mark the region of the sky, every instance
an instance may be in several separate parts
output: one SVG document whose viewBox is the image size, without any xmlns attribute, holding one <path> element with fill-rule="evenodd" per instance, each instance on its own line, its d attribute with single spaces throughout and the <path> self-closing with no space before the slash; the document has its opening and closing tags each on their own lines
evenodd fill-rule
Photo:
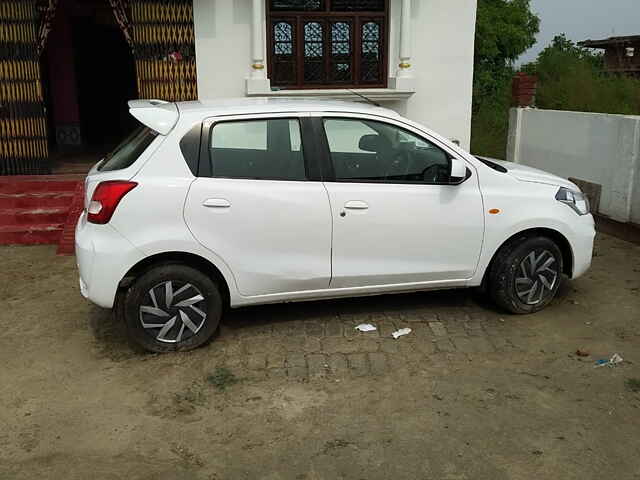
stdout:
<svg viewBox="0 0 640 480">
<path fill-rule="evenodd" d="M 588 39 L 600 39 L 612 36 L 640 35 L 640 0 L 531 0 L 532 10 L 541 18 L 540 32 L 537 37 L 537 44 L 528 51 L 524 53 L 517 63 L 521 64 L 535 60 L 539 52 L 549 45 L 553 38 L 558 34 L 565 33 L 569 39 L 577 42 Z"/>
</svg>

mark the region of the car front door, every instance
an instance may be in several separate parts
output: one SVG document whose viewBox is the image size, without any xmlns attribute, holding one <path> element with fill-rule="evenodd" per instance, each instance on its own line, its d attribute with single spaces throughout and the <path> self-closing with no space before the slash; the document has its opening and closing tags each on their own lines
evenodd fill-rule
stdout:
<svg viewBox="0 0 640 480">
<path fill-rule="evenodd" d="M 184 211 L 188 227 L 199 242 L 225 261 L 233 273 L 240 293 L 245 296 L 263 295 L 328 288 L 330 279 L 331 245 L 331 214 L 326 190 L 321 182 L 308 180 L 309 165 L 304 161 L 308 155 L 303 145 L 299 117 L 269 116 L 227 118 L 223 120 L 205 122 L 200 159 L 199 176 L 191 185 Z"/>
<path fill-rule="evenodd" d="M 463 284 L 474 274 L 480 253 L 484 230 L 483 206 L 477 177 L 471 169 L 467 169 L 467 178 L 462 178 L 454 185 L 450 176 L 453 154 L 404 124 L 377 120 L 373 117 L 324 116 L 323 122 L 329 159 L 329 181 L 325 181 L 333 213 L 332 288 L 402 285 L 418 283 L 449 285 Z"/>
</svg>

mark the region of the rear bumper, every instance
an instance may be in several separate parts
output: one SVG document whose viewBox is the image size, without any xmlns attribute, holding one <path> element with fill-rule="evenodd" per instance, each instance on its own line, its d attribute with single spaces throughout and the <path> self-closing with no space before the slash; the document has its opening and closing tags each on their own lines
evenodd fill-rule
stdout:
<svg viewBox="0 0 640 480">
<path fill-rule="evenodd" d="M 119 283 L 130 268 L 143 259 L 144 255 L 116 230 L 110 225 L 96 225 L 87 222 L 84 211 L 77 222 L 75 236 L 75 245 L 76 257 L 79 273 L 80 290 L 83 296 L 99 306 L 112 309 Z"/>
</svg>

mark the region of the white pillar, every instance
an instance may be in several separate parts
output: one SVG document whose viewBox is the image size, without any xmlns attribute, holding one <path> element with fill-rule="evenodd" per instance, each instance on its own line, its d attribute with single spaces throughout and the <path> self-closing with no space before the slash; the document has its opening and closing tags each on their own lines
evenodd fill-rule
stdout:
<svg viewBox="0 0 640 480">
<path fill-rule="evenodd" d="M 400 41 L 399 54 L 399 63 L 397 73 L 397 77 L 402 78 L 408 78 L 412 77 L 411 62 L 412 31 L 411 30 L 411 0 L 402 0 L 401 7 Z"/>
<path fill-rule="evenodd" d="M 270 90 L 270 83 L 267 77 L 265 62 L 264 31 L 263 27 L 265 19 L 262 6 L 264 0 L 252 0 L 252 26 L 251 57 L 250 72 L 246 82 L 247 94 L 253 94 L 268 93 Z"/>
</svg>

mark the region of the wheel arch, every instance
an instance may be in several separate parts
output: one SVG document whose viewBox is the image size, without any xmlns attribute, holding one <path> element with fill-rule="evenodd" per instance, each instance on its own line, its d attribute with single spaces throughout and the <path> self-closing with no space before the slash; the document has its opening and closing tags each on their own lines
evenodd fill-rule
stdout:
<svg viewBox="0 0 640 480">
<path fill-rule="evenodd" d="M 214 279 L 219 286 L 225 307 L 230 306 L 230 293 L 229 286 L 225 278 L 220 269 L 207 259 L 199 255 L 187 252 L 173 251 L 154 254 L 145 258 L 137 263 L 129 269 L 118 284 L 118 291 L 119 293 L 127 289 L 137 278 L 157 265 L 171 263 L 187 265 L 192 267 L 209 276 Z"/>
<path fill-rule="evenodd" d="M 483 276 L 482 285 L 485 286 L 494 261 L 503 247 L 519 237 L 526 236 L 526 237 L 541 236 L 546 237 L 554 241 L 558 246 L 561 251 L 563 259 L 563 273 L 571 278 L 573 273 L 574 260 L 573 255 L 573 251 L 567 238 L 560 232 L 551 228 L 537 227 L 523 230 L 514 234 L 504 241 L 495 251 L 491 259 L 484 272 Z"/>
</svg>

